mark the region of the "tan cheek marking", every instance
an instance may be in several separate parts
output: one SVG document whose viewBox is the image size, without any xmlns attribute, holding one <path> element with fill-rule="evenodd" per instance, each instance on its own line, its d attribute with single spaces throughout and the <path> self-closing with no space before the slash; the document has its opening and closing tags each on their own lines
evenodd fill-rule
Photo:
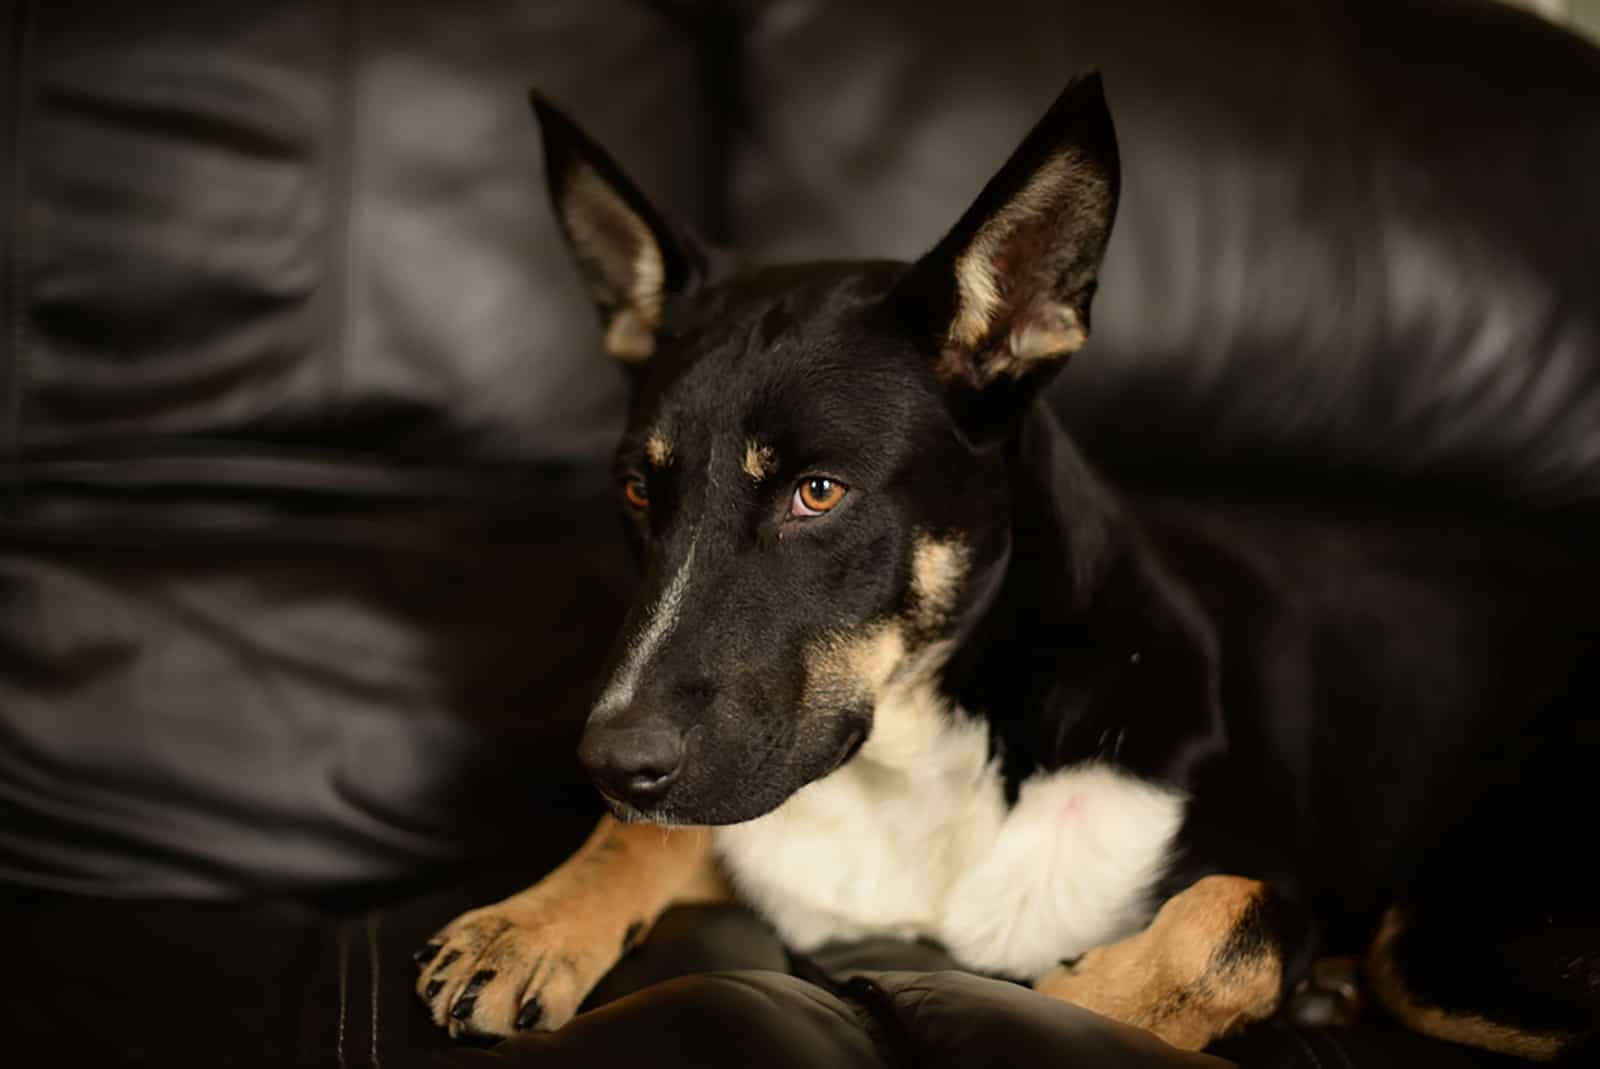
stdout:
<svg viewBox="0 0 1600 1069">
<path fill-rule="evenodd" d="M 746 445 L 741 466 L 746 475 L 756 482 L 762 481 L 776 470 L 776 459 L 773 449 L 750 440 Z"/>
<path fill-rule="evenodd" d="M 805 701 L 809 705 L 837 706 L 854 702 L 875 700 L 883 691 L 906 653 L 904 632 L 898 621 L 870 625 L 851 632 L 831 637 L 814 646 L 808 653 Z"/>
<path fill-rule="evenodd" d="M 1410 990 L 1393 955 L 1394 945 L 1405 930 L 1405 918 L 1400 910 L 1391 908 L 1385 915 L 1378 934 L 1368 952 L 1365 971 L 1368 983 L 1376 1000 L 1411 1029 L 1434 1038 L 1536 1061 L 1553 1061 L 1575 1037 L 1569 1035 L 1536 1033 L 1517 1029 L 1473 1014 L 1453 1013 L 1425 1003 Z"/>
<path fill-rule="evenodd" d="M 830 637 L 815 645 L 808 654 L 808 689 L 816 688 L 858 696 L 879 696 L 909 653 L 905 624 L 924 627 L 941 622 L 953 608 L 966 574 L 969 552 L 964 543 L 920 534 L 914 536 L 911 587 L 913 605 L 907 619 L 876 622 Z"/>
<path fill-rule="evenodd" d="M 1266 892 L 1259 882 L 1232 876 L 1211 876 L 1166 902 L 1146 929 L 1125 940 L 1089 951 L 1075 966 L 1054 970 L 1034 983 L 1037 991 L 1152 1031 L 1175 1046 L 1194 1051 L 1276 1011 L 1283 967 L 1276 948 L 1261 944 L 1236 953 L 1228 943 Z"/>
<path fill-rule="evenodd" d="M 912 576 L 913 605 L 911 613 L 913 625 L 925 629 L 935 628 L 944 622 L 955 606 L 967 573 L 969 554 L 967 546 L 958 539 L 943 540 L 920 534 L 914 537 Z"/>
<path fill-rule="evenodd" d="M 945 623 L 957 600 L 967 569 L 969 551 L 961 541 L 916 534 L 913 543 L 910 608 L 904 617 L 869 624 L 825 638 L 807 651 L 804 703 L 812 708 L 835 709 L 857 703 L 870 703 L 874 708 L 873 728 L 862 753 L 886 759 L 915 742 L 930 719 L 945 708 L 935 685 L 938 667 L 948 653 L 948 642 L 929 641 L 930 635 Z"/>
<path fill-rule="evenodd" d="M 669 440 L 659 431 L 652 431 L 647 437 L 645 445 L 646 458 L 651 465 L 656 468 L 664 468 L 671 463 L 673 453 Z"/>
</svg>

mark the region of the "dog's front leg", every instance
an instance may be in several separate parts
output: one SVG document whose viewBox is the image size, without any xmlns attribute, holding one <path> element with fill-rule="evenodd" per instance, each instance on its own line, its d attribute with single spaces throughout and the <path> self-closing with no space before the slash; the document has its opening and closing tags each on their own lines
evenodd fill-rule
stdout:
<svg viewBox="0 0 1600 1069">
<path fill-rule="evenodd" d="M 1033 986 L 1044 994 L 1150 1030 L 1181 1049 L 1198 1050 L 1256 1020 L 1273 1015 L 1279 1004 L 1286 961 L 1294 956 L 1297 926 L 1290 908 L 1260 882 L 1233 876 L 1208 876 L 1166 902 L 1146 929 L 1117 943 L 1095 949 L 1039 978 Z"/>
<path fill-rule="evenodd" d="M 607 815 L 574 856 L 534 886 L 496 904 L 465 913 L 449 924 L 416 954 L 422 969 L 416 987 L 436 1022 L 453 1034 L 509 1035 L 521 1030 L 558 1028 L 570 1019 L 595 985 L 674 902 L 727 897 L 711 858 L 709 829 L 622 823 Z"/>
</svg>

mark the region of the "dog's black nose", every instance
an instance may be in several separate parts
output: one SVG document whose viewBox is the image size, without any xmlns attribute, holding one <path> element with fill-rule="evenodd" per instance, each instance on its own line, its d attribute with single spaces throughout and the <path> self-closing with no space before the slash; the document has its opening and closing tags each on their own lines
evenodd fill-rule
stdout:
<svg viewBox="0 0 1600 1069">
<path fill-rule="evenodd" d="M 591 726 L 584 733 L 579 749 L 579 757 L 599 789 L 608 796 L 640 810 L 649 810 L 661 802 L 678 776 L 684 763 L 686 748 L 683 733 L 670 726 Z"/>
</svg>

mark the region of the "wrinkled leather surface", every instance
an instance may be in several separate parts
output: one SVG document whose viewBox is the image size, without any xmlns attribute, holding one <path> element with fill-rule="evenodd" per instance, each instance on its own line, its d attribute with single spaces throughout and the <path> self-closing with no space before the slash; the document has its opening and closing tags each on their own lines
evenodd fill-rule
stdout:
<svg viewBox="0 0 1600 1069">
<path fill-rule="evenodd" d="M 140 439 L 116 455 L 128 462 L 173 436 L 235 437 L 253 445 L 272 435 L 438 463 L 465 452 L 544 459 L 604 457 L 621 396 L 619 375 L 599 360 L 594 320 L 543 202 L 538 146 L 525 95 L 530 84 L 581 109 L 586 123 L 667 206 L 695 221 L 706 180 L 698 43 L 691 25 L 638 1 L 478 4 L 467 18 L 450 4 L 215 3 L 163 0 L 134 9 L 54 0 L 22 5 L 27 56 L 22 142 L 27 181 L 10 216 L 24 270 L 6 438 L 30 460 L 109 451 L 108 438 Z"/>
<path fill-rule="evenodd" d="M 580 1060 L 620 1043 L 632 1058 L 793 1057 L 797 1064 L 900 1064 L 881 1030 L 900 1027 L 934 1065 L 1015 1041 L 1017 1063 L 1068 1046 L 1089 1066 L 1134 1057 L 1121 1030 L 987 983 L 949 976 L 928 948 L 859 947 L 798 971 L 759 924 L 735 911 L 669 923 L 599 991 L 593 1026 L 486 1054 L 449 1046 L 412 1003 L 407 951 L 447 918 L 549 868 L 581 837 L 595 811 L 570 747 L 630 583 L 602 466 L 625 400 L 545 205 L 524 88 L 535 83 L 574 112 L 663 205 L 755 256 L 913 255 L 937 238 L 1074 69 L 1102 66 L 1122 137 L 1127 188 L 1087 350 L 1052 394 L 1097 460 L 1125 478 L 1205 492 L 1226 488 L 1393 491 L 1600 524 L 1600 111 L 1600 53 L 1572 36 L 1486 0 L 1325 0 L 896 2 L 605 0 L 356 3 L 21 0 L 0 21 L 0 654 L 0 885 L 14 946 L 0 1003 L 0 1064 L 28 1065 L 61 1051 L 114 1064 L 306 1064 Z M 1246 1066 L 1490 1065 L 1494 1060 L 1373 1027 L 1337 1034 L 1263 1029 L 1222 1051 Z M 528 866 L 493 892 L 459 875 L 508 856 Z M 374 913 L 327 914 L 431 885 L 457 889 Z M 834 986 L 862 969 L 878 975 L 872 999 Z"/>
<path fill-rule="evenodd" d="M 1123 154 L 1124 194 L 1094 309 L 1094 340 L 1056 384 L 1069 426 L 1101 463 L 1150 481 L 1333 482 L 1593 513 L 1600 496 L 1600 203 L 1591 193 L 1600 164 L 1600 50 L 1523 12 L 1483 0 L 1231 0 L 1193 5 L 1144 0 L 1112 4 L 1009 0 L 973 5 L 799 0 L 764 8 L 747 69 L 753 130 L 736 162 L 740 237 L 760 252 L 782 257 L 915 256 L 936 242 L 1074 70 L 1102 68 Z"/>
<path fill-rule="evenodd" d="M 164 0 L 135 10 L 76 3 L 24 4 L 5 20 L 18 76 L 23 180 L 5 207 L 9 261 L 21 269 L 6 323 L 0 439 L 7 461 L 0 527 L 0 881 L 45 891 L 124 894 L 334 893 L 417 878 L 425 866 L 517 848 L 531 820 L 586 820 L 593 802 L 570 757 L 596 664 L 608 648 L 631 575 L 599 471 L 621 410 L 624 377 L 600 355 L 593 315 L 547 212 L 526 86 L 581 103 L 585 119 L 665 201 L 692 219 L 705 182 L 698 40 L 684 21 L 638 3 L 491 4 L 462 19 L 450 5 L 214 4 Z"/>
<path fill-rule="evenodd" d="M 791 963 L 772 932 L 747 911 L 733 907 L 688 907 L 669 912 L 649 939 L 619 966 L 582 1015 L 559 1033 L 522 1037 L 486 1050 L 451 1040 L 428 1021 L 413 993 L 409 950 L 453 913 L 503 893 L 530 877 L 527 871 L 464 884 L 439 895 L 340 919 L 297 905 L 109 901 L 90 911 L 80 905 L 44 904 L 16 908 L 7 975 L 16 990 L 0 1007 L 0 1061 L 7 1065 L 90 1064 L 125 1067 L 227 1065 L 241 1069 L 352 1066 L 598 1066 L 625 1065 L 809 1069 L 1005 1066 L 1250 1066 L 1277 1069 L 1371 1069 L 1399 1065 L 1423 1069 L 1497 1069 L 1516 1062 L 1424 1041 L 1377 1021 L 1359 1028 L 1310 1032 L 1268 1026 L 1217 1050 L 1225 1060 L 1176 1052 L 1145 1034 L 1013 985 L 950 971 L 948 959 L 928 947 L 886 941 L 827 949 L 809 963 Z"/>
<path fill-rule="evenodd" d="M 422 865 L 528 849 L 555 836 L 574 846 L 596 814 L 592 791 L 576 769 L 571 744 L 590 696 L 595 663 L 610 644 L 628 573 L 610 523 L 574 527 L 529 517 L 526 503 L 511 517 L 446 512 L 281 518 L 263 527 L 120 529 L 111 535 L 17 539 L 0 559 L 0 626 L 6 634 L 0 691 L 0 880 L 43 891 L 129 895 L 348 894 L 376 884 L 415 880 Z M 592 496 L 568 498 L 573 510 L 596 510 Z"/>
<path fill-rule="evenodd" d="M 0 877 L 31 889 L 117 893 L 341 892 L 419 877 L 449 859 L 504 850 L 552 797 L 586 809 L 569 742 L 629 581 L 598 468 L 622 406 L 622 376 L 598 356 L 595 326 L 545 206 L 523 88 L 532 81 L 568 104 L 666 206 L 764 256 L 913 253 L 935 239 L 1071 69 L 1104 66 L 1123 135 L 1128 189 L 1097 310 L 1096 343 L 1062 378 L 1056 397 L 1099 460 L 1124 474 L 1207 490 L 1284 474 L 1301 483 L 1460 496 L 1486 505 L 1600 514 L 1599 219 L 1587 184 L 1600 169 L 1597 50 L 1535 19 L 1488 4 L 1230 0 L 1214 6 L 1003 1 L 975 19 L 968 4 L 854 5 L 808 0 L 736 7 L 633 1 L 481 6 L 464 19 L 449 5 L 218 5 L 166 0 L 130 14 L 81 3 L 22 4 L 5 28 L 15 90 L 7 135 L 22 165 L 8 187 L 3 432 L 10 487 L 0 498 L 0 807 Z"/>
</svg>

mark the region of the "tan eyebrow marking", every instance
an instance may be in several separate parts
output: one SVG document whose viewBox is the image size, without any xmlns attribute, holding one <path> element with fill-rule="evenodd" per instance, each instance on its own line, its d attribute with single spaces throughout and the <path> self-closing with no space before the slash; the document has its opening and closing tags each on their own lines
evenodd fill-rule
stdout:
<svg viewBox="0 0 1600 1069">
<path fill-rule="evenodd" d="M 647 460 L 653 467 L 664 468 L 672 462 L 672 449 L 671 444 L 665 436 L 658 430 L 652 430 L 646 439 L 645 448 Z"/>
<path fill-rule="evenodd" d="M 768 477 L 776 469 L 776 456 L 771 448 L 751 440 L 747 442 L 741 468 L 749 477 L 758 482 Z"/>
</svg>

